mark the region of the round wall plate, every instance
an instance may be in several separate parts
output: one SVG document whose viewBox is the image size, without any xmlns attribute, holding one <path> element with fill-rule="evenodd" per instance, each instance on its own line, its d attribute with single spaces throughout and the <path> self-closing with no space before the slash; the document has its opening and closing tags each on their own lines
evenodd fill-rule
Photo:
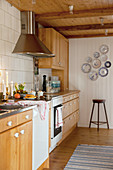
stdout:
<svg viewBox="0 0 113 170">
<path fill-rule="evenodd" d="M 106 45 L 104 44 L 100 46 L 100 49 L 99 49 L 102 54 L 106 54 L 109 50 L 109 47 Z"/>
<path fill-rule="evenodd" d="M 89 74 L 89 76 L 90 80 L 94 81 L 97 80 L 98 76 L 98 73 L 95 71 L 91 71 Z"/>
<path fill-rule="evenodd" d="M 101 67 L 99 70 L 99 75 L 102 77 L 104 77 L 108 75 L 108 69 L 105 67 Z"/>
<path fill-rule="evenodd" d="M 104 65 L 105 65 L 106 68 L 110 68 L 111 66 L 111 62 L 110 61 L 106 61 Z"/>
<path fill-rule="evenodd" d="M 98 52 L 96 52 L 92 55 L 96 58 L 100 57 L 100 53 Z"/>
<path fill-rule="evenodd" d="M 84 73 L 89 73 L 91 70 L 91 65 L 87 63 L 84 63 L 81 68 Z"/>
<path fill-rule="evenodd" d="M 87 57 L 86 60 L 86 62 L 91 63 L 92 62 L 92 58 L 91 57 Z"/>
<path fill-rule="evenodd" d="M 109 57 L 105 54 L 102 54 L 104 55 L 100 55 L 102 56 L 100 57 L 102 62 L 105 62 L 108 58 Z"/>
<path fill-rule="evenodd" d="M 96 69 L 100 67 L 101 65 L 101 61 L 98 59 L 94 59 L 92 63 L 92 67 Z"/>
</svg>

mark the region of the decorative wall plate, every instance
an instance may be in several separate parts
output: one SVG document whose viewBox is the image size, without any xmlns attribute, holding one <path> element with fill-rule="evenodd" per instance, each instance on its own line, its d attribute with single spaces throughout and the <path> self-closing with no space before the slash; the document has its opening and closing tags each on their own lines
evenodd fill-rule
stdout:
<svg viewBox="0 0 113 170">
<path fill-rule="evenodd" d="M 107 68 L 111 67 L 111 62 L 110 61 L 106 61 L 104 65 L 105 65 L 106 69 Z"/>
<path fill-rule="evenodd" d="M 102 54 L 106 54 L 109 50 L 109 47 L 106 45 L 104 44 L 100 46 L 100 49 L 99 49 Z"/>
<path fill-rule="evenodd" d="M 92 67 L 96 69 L 100 67 L 101 65 L 101 61 L 98 59 L 94 59 L 92 63 Z"/>
<path fill-rule="evenodd" d="M 81 68 L 84 73 L 89 73 L 91 70 L 91 65 L 87 63 L 84 63 Z"/>
<path fill-rule="evenodd" d="M 91 71 L 89 74 L 89 78 L 93 81 L 97 80 L 98 76 L 98 73 L 95 71 Z"/>
<path fill-rule="evenodd" d="M 100 57 L 100 53 L 98 52 L 96 52 L 92 55 L 96 58 Z"/>
<path fill-rule="evenodd" d="M 92 58 L 91 57 L 87 57 L 86 62 L 91 63 L 92 62 Z"/>
<path fill-rule="evenodd" d="M 109 57 L 105 54 L 104 54 L 102 55 L 101 56 L 101 61 L 105 62 L 108 58 Z"/>
<path fill-rule="evenodd" d="M 104 77 L 108 75 L 108 69 L 105 67 L 101 67 L 99 70 L 99 75 L 102 77 Z"/>
</svg>

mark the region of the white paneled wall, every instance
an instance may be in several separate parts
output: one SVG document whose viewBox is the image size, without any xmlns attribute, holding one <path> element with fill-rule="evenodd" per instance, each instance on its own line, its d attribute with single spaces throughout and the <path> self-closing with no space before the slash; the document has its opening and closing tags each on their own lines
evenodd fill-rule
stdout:
<svg viewBox="0 0 113 170">
<path fill-rule="evenodd" d="M 8 71 L 9 75 L 9 84 L 11 80 L 15 83 L 16 82 L 21 83 L 25 82 L 26 84 L 26 88 L 27 90 L 31 90 L 32 87 L 33 89 L 33 58 L 31 57 L 21 56 L 13 54 L 12 53 L 13 50 L 16 43 L 21 32 L 21 26 L 20 15 L 20 11 L 16 9 L 16 8 L 12 6 L 5 0 L 0 0 L 0 69 L 2 72 L 2 76 L 0 79 L 0 91 L 1 89 L 1 80 L 5 80 L 5 76 L 6 70 Z"/>
<path fill-rule="evenodd" d="M 89 121 L 91 112 L 92 104 L 92 99 L 99 98 L 97 99 L 101 98 L 106 99 L 106 105 L 108 116 L 110 127 L 111 128 L 113 128 L 113 66 L 109 68 L 109 72 L 108 76 L 103 78 L 99 76 L 98 80 L 94 81 L 92 81 L 88 78 L 88 74 L 86 74 L 81 71 L 81 67 L 82 65 L 85 61 L 88 56 L 93 57 L 93 53 L 97 51 L 99 51 L 99 47 L 103 44 L 107 44 L 109 46 L 109 50 L 108 54 L 109 60 L 113 63 L 113 37 L 107 37 L 103 38 L 92 38 L 74 39 L 70 39 L 69 42 L 69 80 L 70 84 L 69 85 L 70 89 L 78 89 L 81 91 L 80 94 L 80 117 L 79 126 L 83 127 L 87 127 L 89 125 Z M 100 119 L 104 122 L 105 118 L 102 105 L 101 107 L 100 105 Z M 97 107 L 95 107 L 94 117 L 93 117 L 96 121 L 97 119 Z M 104 125 L 100 127 L 106 127 L 106 125 Z M 94 124 L 93 127 L 97 127 Z"/>
</svg>

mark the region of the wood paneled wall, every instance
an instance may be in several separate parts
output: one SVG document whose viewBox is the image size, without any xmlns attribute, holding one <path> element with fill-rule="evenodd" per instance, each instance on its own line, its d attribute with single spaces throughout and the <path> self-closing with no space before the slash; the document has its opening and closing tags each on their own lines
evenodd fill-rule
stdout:
<svg viewBox="0 0 113 170">
<path fill-rule="evenodd" d="M 88 38 L 78 39 L 70 39 L 69 42 L 69 83 L 70 89 L 74 89 L 76 88 L 80 90 L 80 117 L 79 126 L 87 127 L 89 123 L 90 116 L 92 105 L 92 99 L 95 98 L 102 98 L 106 99 L 106 104 L 109 122 L 110 124 L 110 128 L 113 128 L 113 66 L 109 69 L 109 73 L 107 77 L 102 78 L 99 76 L 98 80 L 94 81 L 91 81 L 88 77 L 88 75 L 82 72 L 81 69 L 82 64 L 83 64 L 88 56 L 93 57 L 93 53 L 97 51 L 99 51 L 99 47 L 103 44 L 107 44 L 109 47 L 108 58 L 112 63 L 113 65 L 113 38 L 111 37 L 108 37 L 104 38 L 92 38 L 86 39 Z M 105 120 L 105 116 L 103 111 L 103 107 L 100 106 L 100 110 L 101 110 L 100 114 L 100 118 L 101 120 Z M 95 114 L 94 119 L 97 119 L 97 108 L 96 106 L 94 116 Z M 106 125 L 101 125 L 101 127 L 106 127 Z M 96 127 L 95 124 L 94 127 Z"/>
</svg>

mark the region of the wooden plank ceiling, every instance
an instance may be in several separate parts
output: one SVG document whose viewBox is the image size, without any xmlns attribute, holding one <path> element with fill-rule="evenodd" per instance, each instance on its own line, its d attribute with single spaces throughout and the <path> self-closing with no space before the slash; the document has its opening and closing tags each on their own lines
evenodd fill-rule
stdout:
<svg viewBox="0 0 113 170">
<path fill-rule="evenodd" d="M 36 14 L 36 21 L 41 24 L 45 27 L 52 27 L 54 28 L 66 37 L 69 38 L 77 38 L 88 37 L 113 36 L 113 0 L 15 0 L 6 0 L 10 3 L 22 11 L 25 10 L 31 10 L 35 12 Z M 69 11 L 69 5 L 73 5 L 73 13 L 72 15 Z M 103 23 L 102 25 L 102 21 L 103 19 Z"/>
</svg>

